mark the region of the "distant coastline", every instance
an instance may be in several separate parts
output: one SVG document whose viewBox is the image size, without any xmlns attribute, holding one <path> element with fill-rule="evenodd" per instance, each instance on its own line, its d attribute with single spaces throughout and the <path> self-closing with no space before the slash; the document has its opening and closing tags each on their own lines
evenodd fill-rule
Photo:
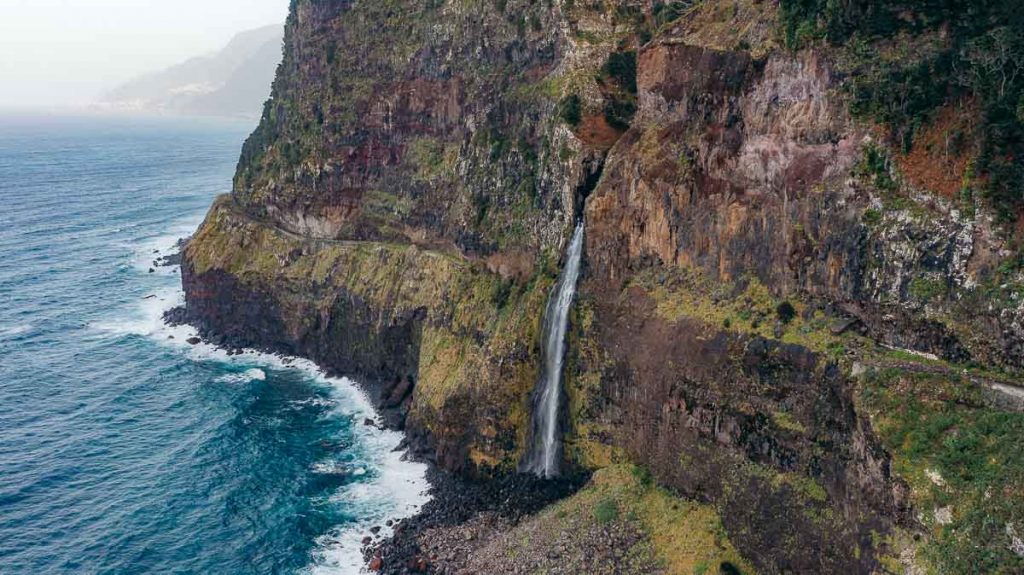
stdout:
<svg viewBox="0 0 1024 575">
<path fill-rule="evenodd" d="M 90 111 L 100 113 L 139 113 L 174 116 L 258 118 L 269 93 L 276 69 L 282 57 L 283 25 L 276 24 L 239 33 L 222 49 L 212 54 L 192 58 L 166 69 L 142 75 L 111 90 L 87 107 Z"/>
</svg>

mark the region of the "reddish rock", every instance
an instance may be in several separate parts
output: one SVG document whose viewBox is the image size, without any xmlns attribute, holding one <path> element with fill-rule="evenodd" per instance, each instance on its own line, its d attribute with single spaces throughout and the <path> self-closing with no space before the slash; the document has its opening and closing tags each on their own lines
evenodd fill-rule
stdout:
<svg viewBox="0 0 1024 575">
<path fill-rule="evenodd" d="M 414 558 L 409 560 L 407 564 L 407 568 L 415 572 L 424 573 L 428 572 L 429 566 L 429 562 L 423 557 L 418 556 Z"/>
</svg>

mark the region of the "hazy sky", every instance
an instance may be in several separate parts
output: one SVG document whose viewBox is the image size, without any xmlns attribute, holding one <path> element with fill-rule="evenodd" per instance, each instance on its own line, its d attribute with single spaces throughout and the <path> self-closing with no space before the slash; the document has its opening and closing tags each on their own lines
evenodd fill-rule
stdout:
<svg viewBox="0 0 1024 575">
<path fill-rule="evenodd" d="M 214 51 L 224 46 L 236 32 L 285 21 L 289 0 L 0 0 L 0 107 L 49 107 L 89 103 L 99 94 L 136 75 L 173 65 L 190 57 Z"/>
</svg>

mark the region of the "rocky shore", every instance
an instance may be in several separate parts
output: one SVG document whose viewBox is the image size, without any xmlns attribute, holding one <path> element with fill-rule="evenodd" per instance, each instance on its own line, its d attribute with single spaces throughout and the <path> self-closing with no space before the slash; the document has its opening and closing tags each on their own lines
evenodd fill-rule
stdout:
<svg viewBox="0 0 1024 575">
<path fill-rule="evenodd" d="M 486 539 L 518 524 L 554 502 L 570 496 L 586 483 L 588 474 L 576 474 L 553 480 L 543 480 L 532 475 L 512 473 L 486 480 L 466 479 L 439 468 L 433 459 L 426 438 L 411 433 L 397 449 L 407 449 L 410 456 L 429 465 L 428 475 L 432 498 L 416 516 L 386 524 L 394 530 L 391 537 L 381 538 L 377 536 L 384 526 L 375 526 L 365 535 L 363 553 L 367 564 L 372 571 L 388 574 L 436 573 L 459 572 L 456 566 Z M 253 348 L 250 342 L 217 332 L 194 321 L 185 307 L 175 307 L 164 313 L 164 321 L 173 326 L 190 324 L 197 328 L 199 335 L 188 342 L 194 345 L 208 343 L 227 350 L 230 355 L 239 355 Z M 375 405 L 385 427 L 403 432 L 405 414 L 401 405 L 392 405 L 389 401 L 396 387 L 360 377 L 355 380 Z M 271 347 L 257 348 L 257 351 L 281 355 L 282 350 Z M 459 537 L 451 537 L 461 525 L 471 525 L 473 533 L 459 531 Z M 353 375 L 328 372 L 329 376 Z M 377 424 L 370 419 L 365 424 Z"/>
<path fill-rule="evenodd" d="M 167 267 L 176 267 L 181 265 L 183 257 L 183 250 L 189 239 L 188 237 L 180 238 L 176 241 L 171 253 L 161 256 L 159 251 L 154 251 L 155 259 L 151 262 L 150 273 L 154 273 L 156 268 Z"/>
<path fill-rule="evenodd" d="M 432 488 L 433 499 L 417 515 L 396 523 L 392 537 L 378 541 L 365 540 L 364 557 L 371 570 L 388 575 L 431 573 L 460 573 L 473 564 L 473 559 L 482 549 L 483 543 L 497 534 L 511 529 L 554 502 L 570 496 L 586 482 L 587 476 L 577 476 L 554 480 L 542 480 L 530 475 L 512 474 L 488 481 L 473 481 L 460 478 L 432 466 L 428 475 Z M 479 573 L 497 572 L 484 570 Z"/>
</svg>

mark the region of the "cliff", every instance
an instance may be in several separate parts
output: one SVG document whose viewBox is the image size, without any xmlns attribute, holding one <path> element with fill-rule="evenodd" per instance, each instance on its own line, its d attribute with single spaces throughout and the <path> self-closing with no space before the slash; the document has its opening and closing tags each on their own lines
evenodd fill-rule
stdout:
<svg viewBox="0 0 1024 575">
<path fill-rule="evenodd" d="M 580 472 L 601 470 L 590 487 L 553 509 L 475 537 L 473 547 L 493 558 L 518 557 L 517 540 L 496 532 L 544 533 L 568 513 L 582 530 L 617 524 L 618 544 L 637 553 L 607 564 L 672 573 L 747 570 L 771 573 L 1015 572 L 1024 567 L 1020 520 L 1022 402 L 1022 305 L 1013 213 L 1000 174 L 1015 143 L 990 138 L 993 105 L 980 89 L 931 94 L 930 107 L 897 117 L 886 106 L 884 83 L 904 76 L 877 66 L 923 66 L 989 37 L 970 38 L 956 6 L 932 19 L 914 5 L 876 9 L 860 21 L 853 3 L 838 15 L 812 2 L 582 3 L 299 0 L 287 24 L 284 59 L 260 125 L 243 149 L 233 193 L 218 200 L 183 256 L 186 315 L 215 340 L 309 356 L 332 371 L 359 375 L 375 390 L 393 425 L 404 427 L 417 453 L 462 476 L 487 479 L 513 472 L 525 453 L 533 388 L 538 378 L 541 318 L 577 217 L 586 223 L 584 271 L 572 317 L 566 382 L 566 465 Z M 415 542 L 443 573 L 472 568 L 440 559 L 436 543 L 472 523 L 425 532 Z M 567 561 L 602 543 L 597 535 L 565 543 Z M 628 519 L 604 521 L 610 507 L 632 510 Z M 913 38 L 917 51 L 898 54 L 895 43 Z M 688 537 L 694 546 L 688 556 L 673 553 Z M 622 479 L 640 465 L 640 487 Z M 694 509 L 676 517 L 667 508 L 682 504 Z M 861 21 L 889 28 L 852 30 Z"/>
</svg>

